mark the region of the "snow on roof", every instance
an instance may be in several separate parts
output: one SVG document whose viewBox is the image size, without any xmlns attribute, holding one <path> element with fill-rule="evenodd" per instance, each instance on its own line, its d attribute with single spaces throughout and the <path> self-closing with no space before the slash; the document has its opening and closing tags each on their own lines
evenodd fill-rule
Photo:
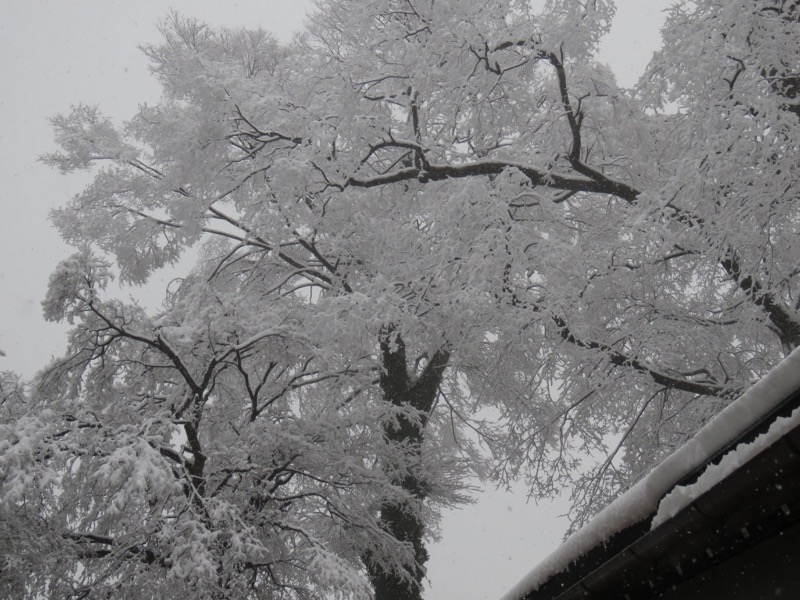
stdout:
<svg viewBox="0 0 800 600">
<path fill-rule="evenodd" d="M 565 570 L 580 557 L 615 534 L 657 513 L 653 523 L 653 527 L 667 520 L 760 451 L 765 448 L 800 421 L 800 411 L 795 411 L 790 418 L 777 420 L 769 431 L 751 444 L 745 444 L 728 454 L 718 466 L 709 467 L 695 484 L 668 493 L 678 481 L 708 461 L 711 457 L 769 413 L 800 388 L 800 348 L 794 351 L 740 397 L 725 408 L 690 440 L 652 469 L 650 473 L 595 516 L 589 523 L 567 539 L 557 550 L 536 567 L 506 594 L 501 600 L 519 600 L 538 588 L 553 576 Z"/>
<path fill-rule="evenodd" d="M 740 444 L 724 456 L 718 464 L 710 464 L 695 482 L 686 486 L 676 486 L 660 501 L 657 513 L 651 523 L 651 529 L 654 529 L 674 516 L 703 494 L 708 491 L 758 454 L 770 446 L 800 424 L 800 408 L 794 410 L 790 416 L 778 418 L 772 424 L 767 432 L 757 437 L 753 442 Z"/>
</svg>

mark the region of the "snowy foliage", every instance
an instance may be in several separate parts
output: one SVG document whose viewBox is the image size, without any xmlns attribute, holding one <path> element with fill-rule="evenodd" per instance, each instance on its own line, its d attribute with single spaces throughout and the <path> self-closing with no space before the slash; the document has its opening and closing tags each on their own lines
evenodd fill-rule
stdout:
<svg viewBox="0 0 800 600">
<path fill-rule="evenodd" d="M 636 91 L 623 91 L 593 55 L 614 14 L 608 1 L 320 0 L 305 34 L 283 47 L 261 31 L 220 31 L 174 15 L 163 25 L 164 43 L 145 49 L 164 96 L 119 127 L 85 105 L 53 120 L 61 151 L 44 158 L 61 171 L 89 170 L 94 180 L 53 216 L 64 238 L 83 250 L 59 266 L 44 304 L 46 317 L 73 322 L 68 356 L 49 367 L 3 419 L 19 442 L 3 449 L 0 464 L 14 465 L 3 509 L 46 532 L 51 550 L 28 589 L 162 598 L 166 589 L 199 597 L 318 596 L 323 590 L 367 596 L 368 586 L 419 584 L 424 572 L 424 532 L 441 506 L 460 501 L 470 471 L 504 482 L 524 476 L 534 496 L 572 487 L 575 524 L 583 522 L 681 443 L 800 342 L 797 227 L 798 67 L 797 3 L 769 0 L 721 5 L 703 0 L 676 6 L 665 32 L 665 45 Z M 159 315 L 104 296 L 112 259 L 122 282 L 137 284 L 199 246 L 199 264 L 170 290 Z M 41 551 L 34 546 L 18 551 L 20 564 L 41 564 Z"/>
</svg>

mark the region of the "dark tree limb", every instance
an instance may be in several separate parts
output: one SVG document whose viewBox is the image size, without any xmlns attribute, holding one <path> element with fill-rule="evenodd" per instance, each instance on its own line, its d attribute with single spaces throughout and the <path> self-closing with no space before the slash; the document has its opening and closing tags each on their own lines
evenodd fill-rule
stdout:
<svg viewBox="0 0 800 600">
<path fill-rule="evenodd" d="M 389 325 L 381 334 L 380 345 L 383 368 L 379 381 L 385 399 L 398 407 L 408 406 L 418 413 L 419 419 L 398 415 L 397 422 L 385 425 L 384 434 L 389 442 L 396 445 L 410 456 L 418 456 L 423 442 L 425 425 L 438 393 L 439 385 L 450 358 L 450 350 L 442 349 L 436 351 L 418 377 L 414 377 L 409 373 L 406 346 L 399 332 Z M 373 562 L 368 554 L 363 557 L 369 577 L 375 591 L 375 600 L 422 600 L 422 581 L 425 575 L 424 565 L 429 556 L 424 544 L 425 524 L 411 507 L 402 502 L 385 502 L 381 509 L 380 519 L 382 527 L 398 540 L 409 544 L 413 547 L 415 563 L 410 572 L 414 582 L 410 583 L 399 574 L 385 570 Z M 401 469 L 407 473 L 399 480 L 394 482 L 418 502 L 424 501 L 428 494 L 426 482 L 411 470 Z"/>
</svg>

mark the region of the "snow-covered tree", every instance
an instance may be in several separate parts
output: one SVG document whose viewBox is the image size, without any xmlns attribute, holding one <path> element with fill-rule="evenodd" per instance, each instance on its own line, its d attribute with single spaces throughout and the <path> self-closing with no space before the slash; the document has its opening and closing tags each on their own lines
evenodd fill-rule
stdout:
<svg viewBox="0 0 800 600">
<path fill-rule="evenodd" d="M 486 474 L 503 483 L 522 475 L 536 496 L 571 486 L 578 525 L 687 437 L 800 342 L 798 311 L 797 184 L 799 58 L 798 3 L 775 0 L 721 4 L 704 0 L 676 5 L 665 30 L 665 44 L 636 90 L 622 90 L 594 56 L 615 12 L 610 1 L 321 0 L 305 34 L 284 47 L 260 31 L 219 31 L 173 15 L 164 28 L 164 43 L 145 49 L 164 95 L 120 128 L 86 105 L 53 119 L 61 151 L 45 158 L 62 171 L 90 170 L 94 181 L 53 217 L 65 239 L 81 249 L 53 273 L 45 316 L 74 323 L 68 355 L 44 371 L 30 390 L 6 395 L 0 462 L 8 586 L 39 594 L 230 597 L 316 597 L 332 592 L 357 597 L 420 598 L 426 555 L 424 541 L 440 507 L 461 501 L 467 474 Z M 104 290 L 114 271 L 124 283 L 143 284 L 155 270 L 174 263 L 189 249 L 199 249 L 196 268 L 172 284 L 159 314 L 108 298 Z"/>
</svg>

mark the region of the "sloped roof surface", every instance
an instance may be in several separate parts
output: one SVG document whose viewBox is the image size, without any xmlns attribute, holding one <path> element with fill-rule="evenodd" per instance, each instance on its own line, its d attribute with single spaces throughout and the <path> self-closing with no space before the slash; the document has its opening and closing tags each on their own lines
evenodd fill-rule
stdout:
<svg viewBox="0 0 800 600">
<path fill-rule="evenodd" d="M 800 382 L 800 350 L 796 350 L 698 432 L 695 437 L 655 467 L 647 476 L 607 507 L 508 592 L 501 600 L 538 600 L 609 597 L 604 589 L 620 590 L 620 597 L 648 597 L 631 588 L 637 581 L 654 591 L 657 583 L 672 585 L 690 575 L 684 565 L 691 563 L 697 570 L 763 536 L 787 526 L 797 518 L 790 507 L 800 503 Z M 691 541 L 684 533 L 693 530 Z"/>
</svg>

